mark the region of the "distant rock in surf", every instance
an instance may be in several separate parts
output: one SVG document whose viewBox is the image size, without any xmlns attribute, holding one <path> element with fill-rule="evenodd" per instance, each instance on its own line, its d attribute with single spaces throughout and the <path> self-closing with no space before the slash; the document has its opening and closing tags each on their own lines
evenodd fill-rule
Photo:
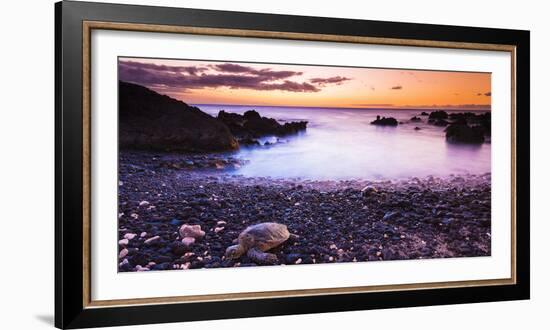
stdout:
<svg viewBox="0 0 550 330">
<path fill-rule="evenodd" d="M 391 117 L 380 117 L 378 114 L 376 120 L 372 121 L 371 123 L 372 125 L 385 126 L 397 126 L 398 124 L 398 122 L 395 118 Z"/>
<path fill-rule="evenodd" d="M 466 124 L 472 126 L 480 126 L 483 130 L 484 136 L 490 136 L 491 130 L 491 112 L 485 112 L 481 114 L 477 114 L 472 112 L 465 112 L 463 113 L 450 113 L 449 118 L 456 124 Z"/>
<path fill-rule="evenodd" d="M 447 141 L 455 143 L 459 143 L 480 144 L 485 141 L 484 134 L 484 129 L 480 126 L 470 126 L 466 124 L 451 124 L 445 129 Z"/>
<path fill-rule="evenodd" d="M 446 119 L 449 117 L 447 112 L 443 111 L 444 110 L 440 110 L 438 111 L 434 111 L 429 114 L 429 120 Z"/>
<path fill-rule="evenodd" d="M 467 141 L 477 141 L 482 140 L 477 137 L 477 132 L 481 132 L 484 137 L 490 137 L 491 131 L 491 112 L 486 112 L 479 114 L 472 112 L 464 112 L 458 113 L 456 112 L 448 113 L 444 111 L 435 111 L 430 113 L 428 123 L 437 126 L 444 127 L 450 125 L 452 125 L 446 128 L 451 130 L 451 139 L 466 140 L 460 142 L 473 143 Z M 475 130 L 475 133 L 471 132 L 471 128 Z M 463 137 L 457 137 L 457 134 L 461 136 L 466 135 Z"/>
<path fill-rule="evenodd" d="M 449 117 L 448 113 L 442 110 L 437 110 L 439 111 L 434 111 L 430 113 L 428 119 L 428 123 L 437 126 L 444 127 L 450 124 L 447 120 Z"/>
<path fill-rule="evenodd" d="M 444 119 L 434 119 L 436 120 L 432 120 L 428 122 L 433 125 L 438 126 L 444 127 L 450 124 L 449 121 L 448 121 Z"/>
</svg>

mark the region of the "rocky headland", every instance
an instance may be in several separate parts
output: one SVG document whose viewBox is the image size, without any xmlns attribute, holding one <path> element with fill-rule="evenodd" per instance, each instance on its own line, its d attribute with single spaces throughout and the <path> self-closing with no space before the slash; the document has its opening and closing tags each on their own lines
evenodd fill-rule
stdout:
<svg viewBox="0 0 550 330">
<path fill-rule="evenodd" d="M 198 108 L 154 91 L 142 86 L 119 80 L 119 147 L 126 149 L 190 152 L 211 152 L 230 151 L 238 149 L 240 144 L 258 144 L 257 138 L 265 136 L 283 136 L 295 134 L 306 130 L 307 122 L 289 122 L 281 124 L 274 119 L 260 116 L 258 112 L 252 110 L 248 111 L 243 115 L 221 111 L 216 119 Z"/>
</svg>

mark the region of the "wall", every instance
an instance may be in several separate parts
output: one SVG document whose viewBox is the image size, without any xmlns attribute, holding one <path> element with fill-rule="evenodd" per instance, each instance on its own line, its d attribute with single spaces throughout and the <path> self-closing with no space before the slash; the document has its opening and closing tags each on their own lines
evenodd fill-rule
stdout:
<svg viewBox="0 0 550 330">
<path fill-rule="evenodd" d="M 164 5 L 201 8 L 355 18 L 525 29 L 532 31 L 532 185 L 532 299 L 528 301 L 354 312 L 299 316 L 263 318 L 150 326 L 146 329 L 250 329 L 313 328 L 328 329 L 341 327 L 350 328 L 411 328 L 415 329 L 516 328 L 524 326 L 535 329 L 548 323 L 544 316 L 550 302 L 550 270 L 546 245 L 550 231 L 547 213 L 546 188 L 549 177 L 547 170 L 550 164 L 547 154 L 549 111 L 542 97 L 545 93 L 549 71 L 547 59 L 549 51 L 548 38 L 549 26 L 543 1 L 477 1 L 463 0 L 459 2 L 394 0 L 371 3 L 364 1 L 298 1 L 284 0 L 268 1 L 177 1 L 162 0 L 138 1 L 120 1 L 120 2 Z M 0 125 L 1 157 L 0 168 L 0 210 L 2 229 L 0 233 L 0 289 L 3 308 L 0 323 L 4 329 L 30 329 L 51 328 L 53 324 L 53 170 L 54 117 L 53 112 L 53 36 L 53 1 L 49 0 L 5 2 L 0 15 L 2 48 L 0 66 L 1 114 Z"/>
</svg>

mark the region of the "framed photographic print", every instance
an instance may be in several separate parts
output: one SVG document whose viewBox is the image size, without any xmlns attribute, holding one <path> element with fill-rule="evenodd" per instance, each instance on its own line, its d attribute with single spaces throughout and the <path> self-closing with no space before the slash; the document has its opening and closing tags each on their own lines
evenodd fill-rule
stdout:
<svg viewBox="0 0 550 330">
<path fill-rule="evenodd" d="M 509 300 L 529 298 L 529 31 L 293 16 L 62 1 L 56 6 L 56 327 L 71 328 L 167 322 Z"/>
</svg>

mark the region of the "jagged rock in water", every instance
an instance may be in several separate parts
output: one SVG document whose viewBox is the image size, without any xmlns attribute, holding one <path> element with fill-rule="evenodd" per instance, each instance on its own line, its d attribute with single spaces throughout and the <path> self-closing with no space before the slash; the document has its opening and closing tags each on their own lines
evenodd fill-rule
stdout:
<svg viewBox="0 0 550 330">
<path fill-rule="evenodd" d="M 247 111 L 242 115 L 234 113 L 229 113 L 222 110 L 218 114 L 217 119 L 227 125 L 233 134 L 244 141 L 259 137 L 272 135 L 275 136 L 283 136 L 296 134 L 307 129 L 307 121 L 292 122 L 281 124 L 274 119 L 260 116 L 258 112 L 254 110 Z"/>
<path fill-rule="evenodd" d="M 387 117 L 380 117 L 378 114 L 376 120 L 372 121 L 371 123 L 372 125 L 385 126 L 397 126 L 398 124 L 397 120 L 395 118 L 391 117 L 385 118 Z"/>
<path fill-rule="evenodd" d="M 443 119 L 447 119 L 449 117 L 448 113 L 442 110 L 438 110 L 440 111 L 434 111 L 429 114 L 429 120 Z"/>
<path fill-rule="evenodd" d="M 445 129 L 447 141 L 457 143 L 463 143 L 480 144 L 484 142 L 484 129 L 480 126 L 470 126 L 466 124 L 451 124 Z"/>
</svg>

